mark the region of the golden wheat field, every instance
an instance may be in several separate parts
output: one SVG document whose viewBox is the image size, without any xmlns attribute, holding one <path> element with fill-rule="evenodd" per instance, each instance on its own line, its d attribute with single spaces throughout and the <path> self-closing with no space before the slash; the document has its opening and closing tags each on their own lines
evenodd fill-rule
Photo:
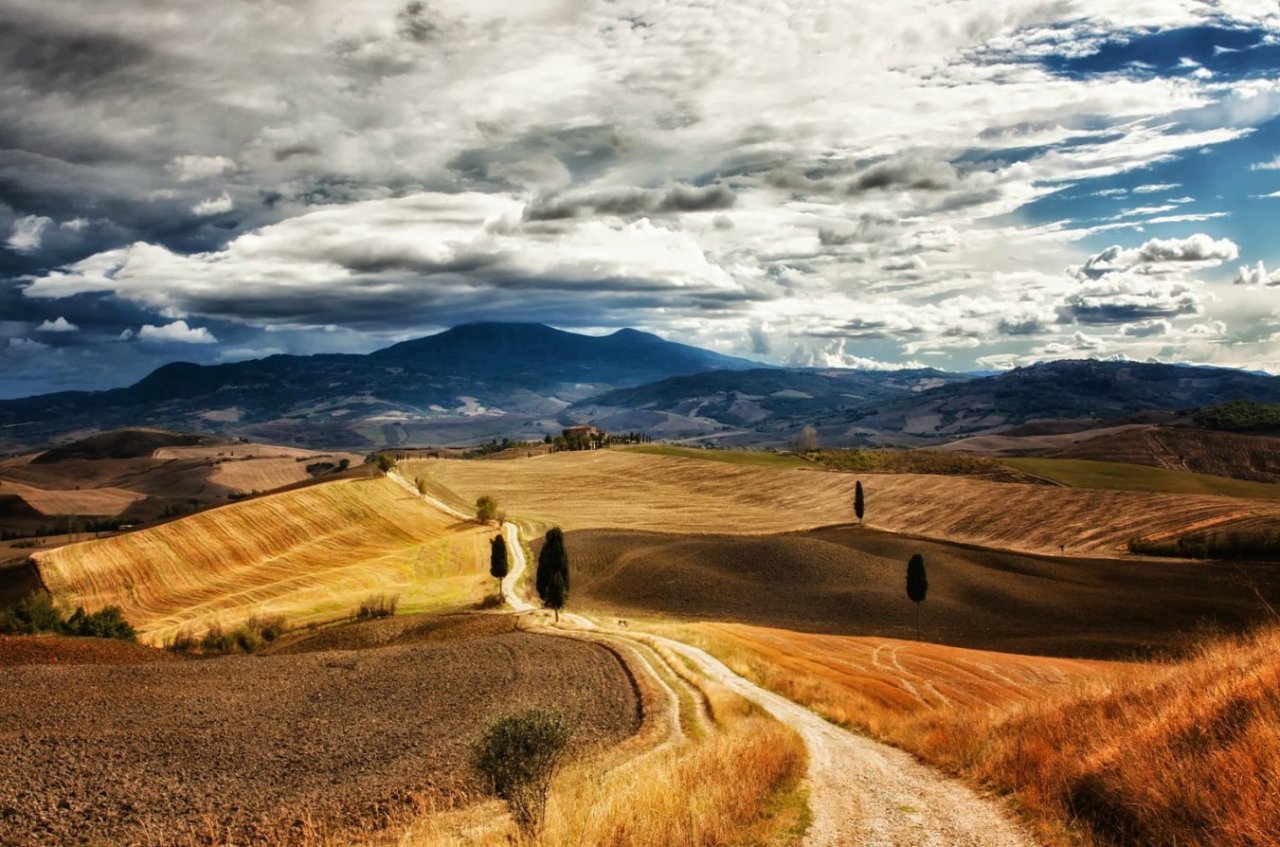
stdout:
<svg viewBox="0 0 1280 847">
<path fill-rule="evenodd" d="M 899 718 L 933 710 L 1004 708 L 1033 702 L 1055 693 L 1073 690 L 1083 681 L 1122 672 L 1128 666 L 1110 662 L 1042 657 L 960 648 L 922 642 L 871 637 L 818 634 L 740 624 L 700 623 L 657 628 L 662 632 L 709 649 L 739 674 L 752 678 L 839 723 L 879 732 L 886 717 Z"/>
<path fill-rule="evenodd" d="M 619 451 L 569 452 L 499 463 L 450 460 L 417 460 L 405 463 L 407 476 L 423 475 L 435 487 L 453 490 L 459 503 L 469 503 L 482 494 L 494 495 L 509 515 L 567 529 L 614 528 L 672 532 L 761 534 L 853 521 L 853 484 L 861 478 L 866 491 L 866 524 L 878 529 L 1026 552 L 1118 553 L 1135 537 L 1259 516 L 1280 518 L 1280 503 L 1233 498 L 1074 489 L 1059 486 L 1001 483 L 961 477 L 905 474 L 846 474 L 819 470 L 764 467 Z"/>
<path fill-rule="evenodd" d="M 197 634 L 213 622 L 234 626 L 250 616 L 284 615 L 291 625 L 344 618 L 370 593 L 399 594 L 402 611 L 426 610 L 473 603 L 493 590 L 487 571 L 489 529 L 455 520 L 385 478 L 336 481 L 238 503 L 140 531 L 35 554 L 43 580 L 58 599 L 92 609 L 118 604 L 146 642 L 160 643 L 181 631 Z"/>
<path fill-rule="evenodd" d="M 0 483 L 0 493 L 14 494 L 20 497 L 34 509 L 45 515 L 78 515 L 115 516 L 120 514 L 136 501 L 144 499 L 145 495 L 119 488 L 45 489 L 10 480 L 5 480 Z"/>
</svg>

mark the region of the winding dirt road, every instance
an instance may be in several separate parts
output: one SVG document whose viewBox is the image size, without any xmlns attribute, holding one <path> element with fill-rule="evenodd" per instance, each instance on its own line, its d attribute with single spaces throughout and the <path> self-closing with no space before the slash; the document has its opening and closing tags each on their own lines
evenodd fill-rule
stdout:
<svg viewBox="0 0 1280 847">
<path fill-rule="evenodd" d="M 804 841 L 805 847 L 1035 847 L 1035 842 L 1006 816 L 998 804 L 920 763 L 905 752 L 835 726 L 809 710 L 738 675 L 705 651 L 669 638 L 608 629 L 609 636 L 651 646 L 660 646 L 690 661 L 699 672 L 754 703 L 801 735 L 808 751 L 809 802 L 813 818 Z M 534 611 L 534 606 L 516 595 L 515 586 L 527 564 L 516 525 L 508 523 L 503 526 L 513 567 L 501 587 L 507 603 L 518 612 Z M 561 620 L 576 627 L 599 631 L 595 623 L 579 615 L 562 614 Z"/>
</svg>

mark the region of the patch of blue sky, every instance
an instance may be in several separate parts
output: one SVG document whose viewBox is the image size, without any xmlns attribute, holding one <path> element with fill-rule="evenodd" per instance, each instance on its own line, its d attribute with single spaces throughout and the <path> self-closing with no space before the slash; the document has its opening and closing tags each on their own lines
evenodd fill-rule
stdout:
<svg viewBox="0 0 1280 847">
<path fill-rule="evenodd" d="M 1204 232 L 1217 238 L 1228 237 L 1241 247 L 1240 263 L 1266 262 L 1270 266 L 1280 266 L 1280 243 L 1276 238 L 1276 222 L 1280 217 L 1280 197 L 1267 196 L 1280 192 L 1280 117 L 1262 124 L 1238 139 L 1183 153 L 1170 159 L 1112 176 L 1079 182 L 1023 206 L 1013 215 L 1020 224 L 1037 226 L 1060 222 L 1077 231 L 1109 226 L 1081 239 L 1081 247 L 1094 252 L 1110 245 L 1136 243 L 1151 237 L 1184 237 L 1191 232 Z M 1184 216 L 1207 216 L 1200 220 L 1187 220 Z"/>
<path fill-rule="evenodd" d="M 1097 51 L 1088 55 L 1049 55 L 1038 60 L 1051 72 L 1076 78 L 1083 78 L 1114 74 L 1142 77 L 1192 75 L 1202 67 L 1216 74 L 1237 78 L 1274 75 L 1280 68 L 1280 44 L 1263 28 L 1233 28 L 1205 25 L 1156 32 L 1120 33 L 1102 43 Z"/>
</svg>

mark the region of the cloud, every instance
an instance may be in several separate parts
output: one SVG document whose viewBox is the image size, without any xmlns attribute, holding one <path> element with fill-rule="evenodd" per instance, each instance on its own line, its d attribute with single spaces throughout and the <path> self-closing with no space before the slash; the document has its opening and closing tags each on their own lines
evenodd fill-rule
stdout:
<svg viewBox="0 0 1280 847">
<path fill-rule="evenodd" d="M 48 217 L 32 215 L 27 215 L 15 219 L 11 227 L 7 245 L 11 250 L 20 253 L 31 253 L 40 249 L 44 231 L 53 221 Z"/>
<path fill-rule="evenodd" d="M 167 173 L 180 182 L 187 182 L 212 179 L 235 171 L 237 166 L 232 159 L 222 156 L 183 155 L 173 158 L 165 168 Z"/>
<path fill-rule="evenodd" d="M 1250 165 L 1250 170 L 1255 171 L 1265 171 L 1280 170 L 1280 154 L 1274 158 L 1263 162 L 1257 162 Z"/>
<path fill-rule="evenodd" d="M 1121 335 L 1134 338 L 1146 338 L 1167 335 L 1172 332 L 1173 326 L 1168 320 L 1153 320 L 1135 324 L 1125 324 L 1120 329 Z"/>
<path fill-rule="evenodd" d="M 1260 260 L 1254 267 L 1241 266 L 1233 282 L 1236 285 L 1265 286 L 1280 286 L 1280 270 L 1268 273 L 1266 265 Z"/>
<path fill-rule="evenodd" d="M 49 345 L 43 343 L 30 338 L 20 337 L 12 337 L 8 339 L 8 347 L 12 349 L 18 349 L 22 351 L 35 351 L 48 349 Z"/>
<path fill-rule="evenodd" d="M 234 207 L 234 202 L 230 195 L 225 191 L 218 197 L 205 199 L 192 206 L 191 210 L 196 216 L 205 217 L 223 214 L 231 211 Z"/>
<path fill-rule="evenodd" d="M 1190 282 L 1181 279 L 1132 273 L 1109 273 L 1096 280 L 1087 280 L 1075 291 L 1066 296 L 1060 309 L 1062 317 L 1093 325 L 1129 323 L 1153 319 L 1195 314 L 1201 311 L 1203 299 Z"/>
<path fill-rule="evenodd" d="M 1157 193 L 1174 189 L 1181 187 L 1181 183 L 1159 183 L 1155 184 L 1145 184 L 1132 188 L 1133 193 L 1138 194 L 1142 194 Z"/>
<path fill-rule="evenodd" d="M 79 332 L 78 326 L 70 322 L 63 316 L 59 316 L 54 320 L 44 320 L 35 330 L 39 332 L 68 333 Z"/>
<path fill-rule="evenodd" d="M 165 325 L 159 326 L 148 324 L 142 326 L 137 334 L 137 338 L 143 342 L 160 343 L 207 344 L 217 343 L 217 338 L 205 327 L 190 327 L 185 320 L 177 320 Z"/>
<path fill-rule="evenodd" d="M 1239 254 L 1239 247 L 1228 238 L 1216 239 L 1200 232 L 1185 238 L 1151 239 L 1137 248 L 1126 249 L 1116 244 L 1092 256 L 1081 266 L 1069 270 L 1080 278 L 1096 279 L 1107 274 L 1135 270 L 1144 273 L 1160 273 L 1169 271 L 1161 266 L 1186 264 L 1213 265 L 1236 259 Z"/>
<path fill-rule="evenodd" d="M 524 212 L 526 220 L 537 221 L 560 220 L 573 218 L 585 213 L 631 217 L 653 214 L 714 211 L 731 208 L 737 200 L 736 194 L 725 185 L 718 184 L 701 187 L 678 185 L 665 189 L 618 188 L 553 195 L 538 198 L 528 204 Z"/>
</svg>

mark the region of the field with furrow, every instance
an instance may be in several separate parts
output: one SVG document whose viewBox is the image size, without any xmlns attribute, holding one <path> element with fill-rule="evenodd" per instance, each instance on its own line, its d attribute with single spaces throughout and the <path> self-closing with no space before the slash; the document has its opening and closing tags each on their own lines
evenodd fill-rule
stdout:
<svg viewBox="0 0 1280 847">
<path fill-rule="evenodd" d="M 156 644 L 184 630 L 197 635 L 210 624 L 236 625 L 251 615 L 284 615 L 292 625 L 347 617 L 368 594 L 399 594 L 401 610 L 416 611 L 472 604 L 492 590 L 487 572 L 487 530 L 439 512 L 388 479 L 342 480 L 229 505 L 155 527 L 35 554 L 44 581 L 57 598 L 90 608 L 119 604 L 145 640 Z"/>
</svg>

